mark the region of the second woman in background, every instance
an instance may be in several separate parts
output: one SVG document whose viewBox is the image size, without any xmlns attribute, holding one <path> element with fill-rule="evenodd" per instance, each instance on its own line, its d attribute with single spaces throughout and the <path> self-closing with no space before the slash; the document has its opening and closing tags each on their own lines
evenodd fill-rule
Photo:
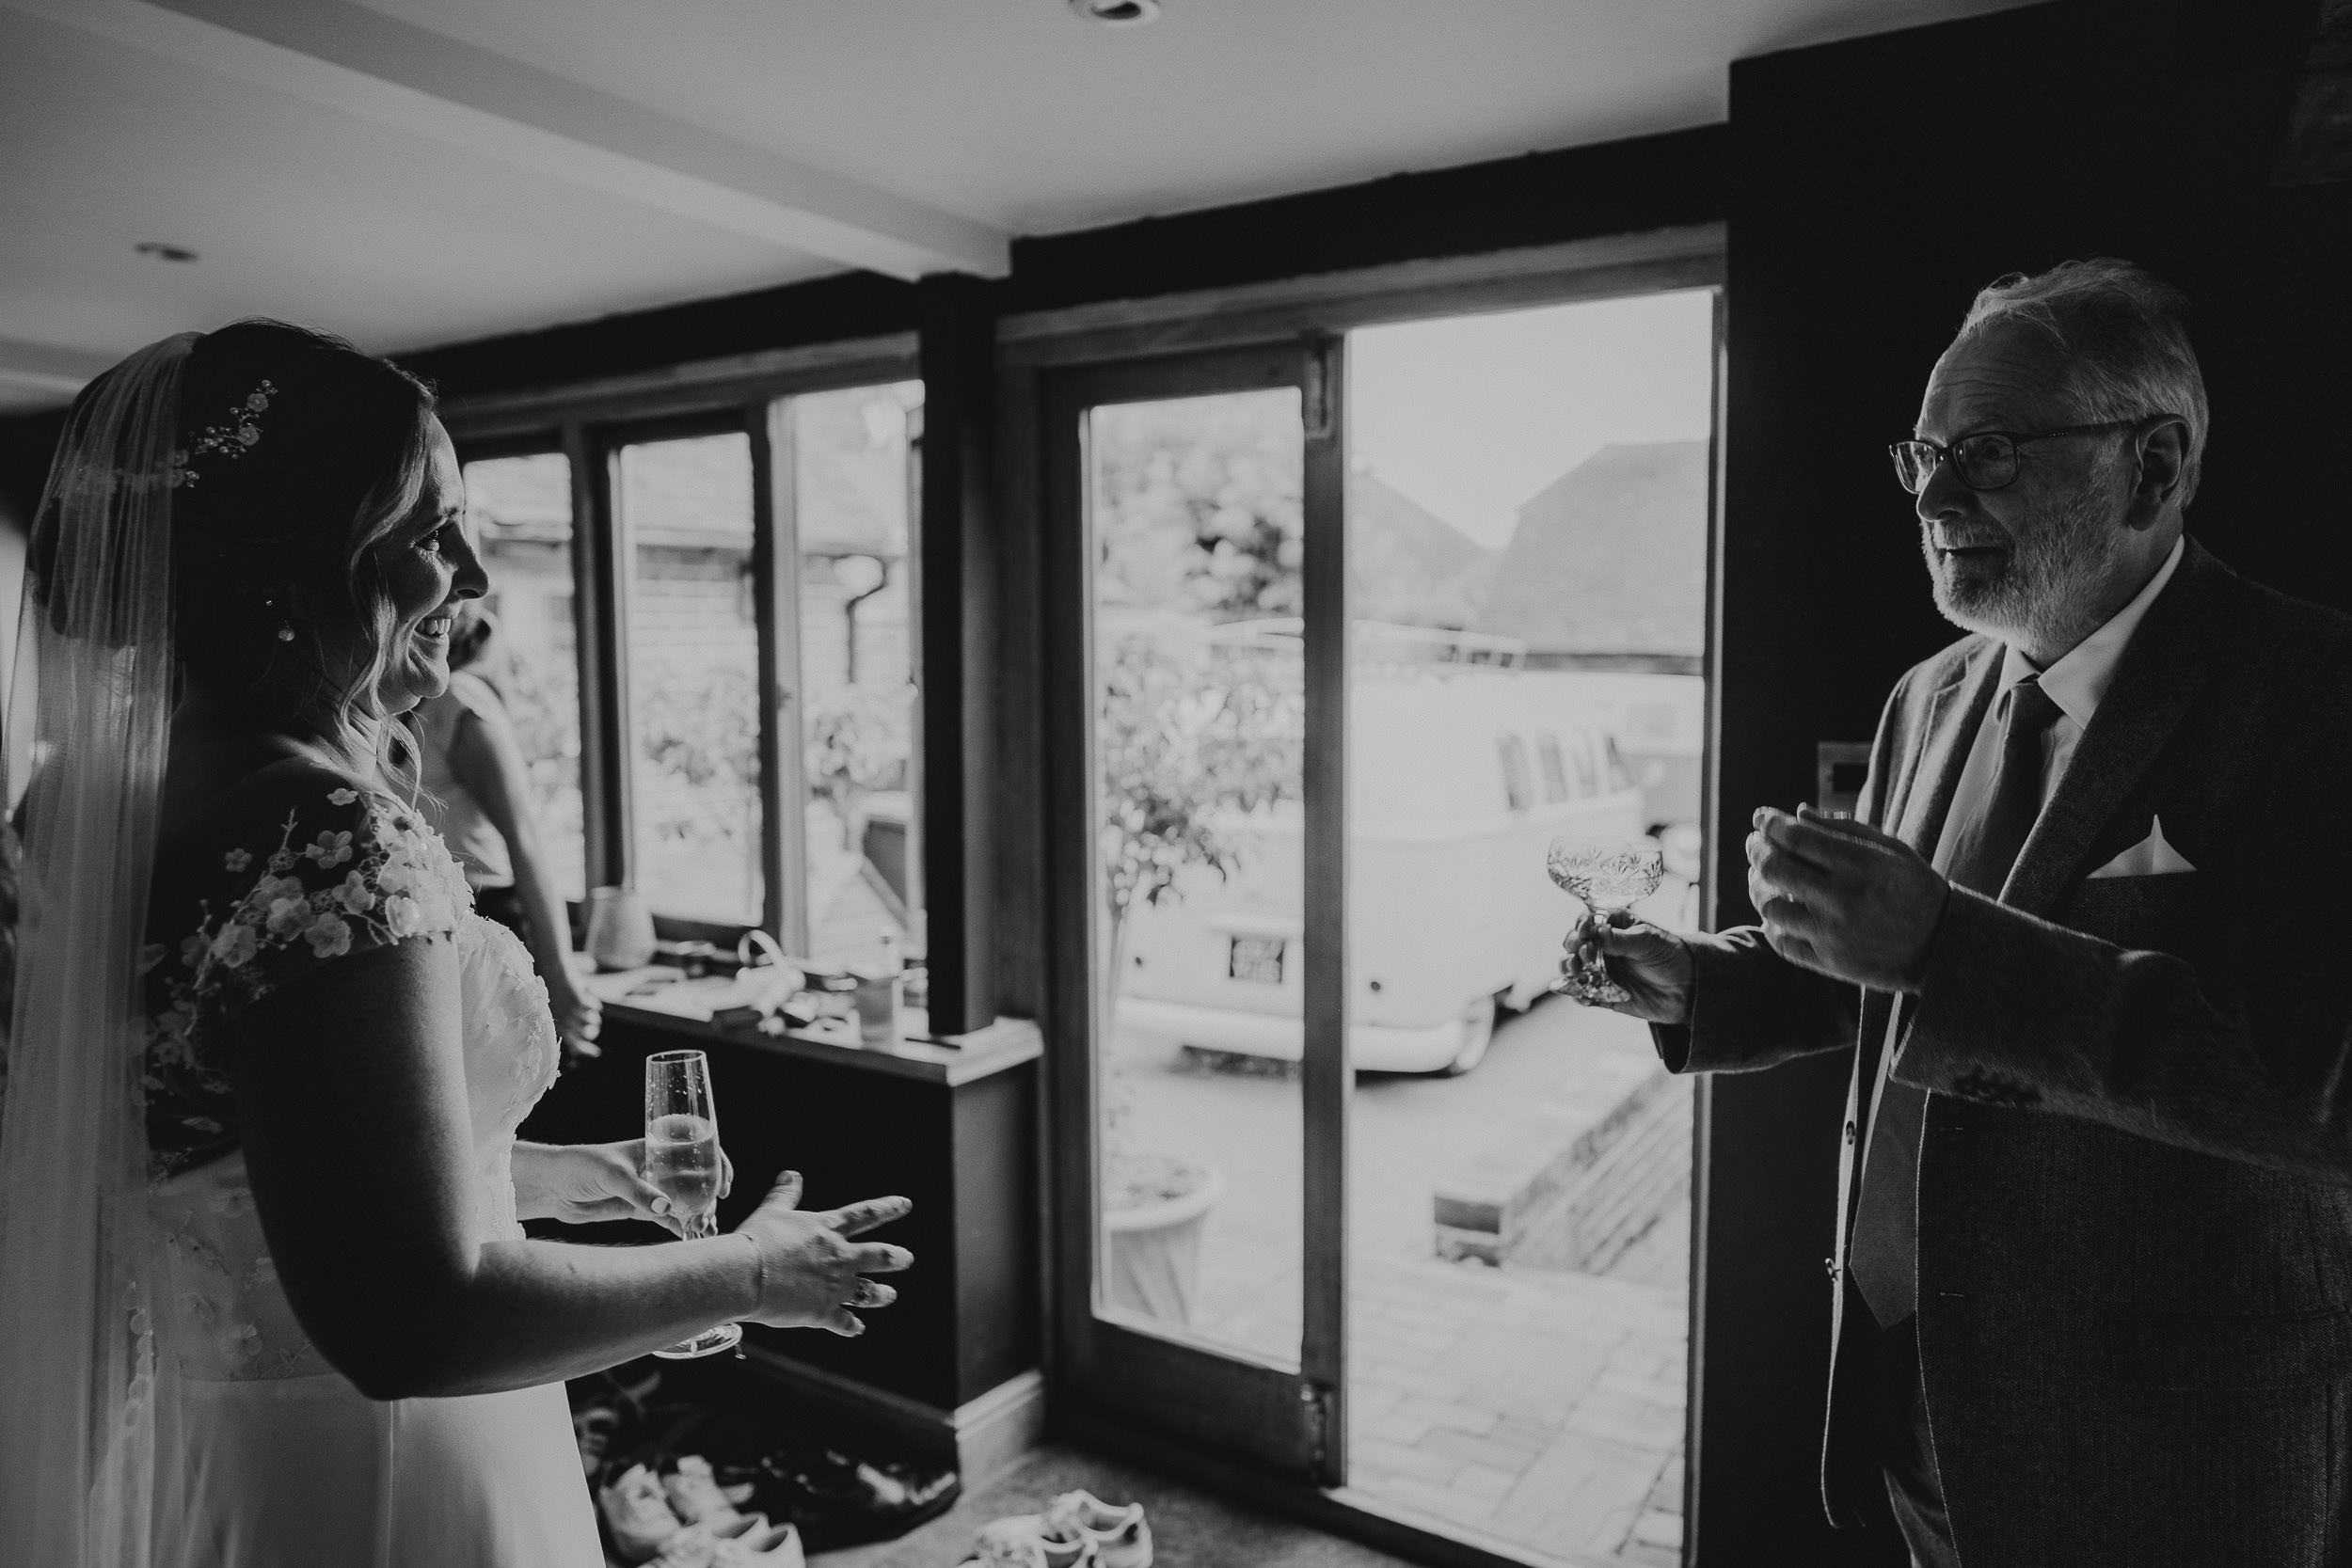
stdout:
<svg viewBox="0 0 2352 1568">
<path fill-rule="evenodd" d="M 451 682 L 445 693 L 420 705 L 416 717 L 421 752 L 421 809 L 461 866 L 473 892 L 476 911 L 507 926 L 522 938 L 548 991 L 552 1011 L 563 1032 L 567 1059 L 596 1055 L 601 1005 L 582 988 L 569 963 L 571 949 L 569 919 L 538 829 L 525 760 L 496 676 L 505 657 L 494 614 L 469 601 L 460 608 L 450 635 Z"/>
</svg>

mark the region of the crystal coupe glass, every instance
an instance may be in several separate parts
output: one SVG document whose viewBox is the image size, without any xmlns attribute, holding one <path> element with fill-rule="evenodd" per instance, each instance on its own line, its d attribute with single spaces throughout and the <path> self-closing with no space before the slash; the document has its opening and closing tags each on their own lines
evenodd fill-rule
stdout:
<svg viewBox="0 0 2352 1568">
<path fill-rule="evenodd" d="M 1554 883 L 1581 901 L 1599 924 L 1606 924 L 1610 916 L 1645 899 L 1660 887 L 1665 871 L 1661 848 L 1647 841 L 1611 842 L 1564 836 L 1551 840 L 1546 867 Z M 1615 1005 L 1630 1001 L 1630 993 L 1608 975 L 1595 942 L 1585 977 L 1565 975 L 1549 988 L 1586 1005 Z"/>
</svg>

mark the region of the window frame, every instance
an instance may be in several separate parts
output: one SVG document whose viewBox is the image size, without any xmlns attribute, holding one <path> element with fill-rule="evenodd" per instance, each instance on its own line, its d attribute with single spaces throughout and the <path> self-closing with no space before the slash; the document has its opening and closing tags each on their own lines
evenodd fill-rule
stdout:
<svg viewBox="0 0 2352 1568">
<path fill-rule="evenodd" d="M 786 782 L 804 777 L 800 669 L 798 535 L 790 407 L 798 396 L 923 379 L 914 334 L 897 334 L 585 384 L 453 401 L 438 410 L 464 463 L 562 451 L 571 463 L 575 629 L 580 665 L 581 772 L 587 886 L 594 888 L 629 881 L 635 860 L 627 613 L 635 553 L 617 500 L 620 449 L 640 442 L 741 432 L 750 442 L 753 471 L 753 603 L 758 647 L 762 912 L 756 923 L 721 922 L 654 911 L 656 935 L 665 942 L 707 941 L 730 952 L 747 929 L 761 928 L 793 953 L 802 952 L 809 930 L 803 816 L 798 790 L 787 800 Z M 922 682 L 919 570 L 909 575 L 911 664 L 919 691 Z M 921 537 L 910 492 L 910 551 Z"/>
<path fill-rule="evenodd" d="M 791 903 L 795 890 L 780 877 L 784 862 L 779 847 L 780 756 L 775 648 L 780 604 L 773 594 L 773 450 L 763 440 L 767 404 L 748 404 L 701 412 L 673 412 L 638 420 L 597 423 L 587 432 L 605 499 L 599 522 L 610 540 L 612 598 L 609 635 L 615 643 L 614 673 L 604 698 L 612 737 L 610 755 L 598 758 L 608 774 L 608 787 L 625 808 L 607 827 L 612 835 L 601 869 L 614 873 L 597 886 L 633 881 L 638 869 L 633 699 L 628 673 L 629 609 L 637 583 L 638 548 L 631 521 L 618 502 L 621 452 L 628 447 L 740 434 L 746 436 L 751 466 L 752 553 L 750 562 L 755 643 L 754 689 L 772 694 L 761 705 L 757 752 L 762 908 L 757 926 L 778 939 L 786 921 L 778 908 Z M 730 949 L 750 926 L 655 911 L 656 934 L 669 940 L 701 940 Z"/>
<path fill-rule="evenodd" d="M 531 456 L 563 455 L 565 459 L 570 497 L 570 536 L 567 552 L 573 585 L 572 605 L 580 745 L 579 768 L 581 806 L 583 888 L 596 887 L 604 784 L 597 772 L 590 722 L 596 705 L 590 689 L 594 640 L 589 627 L 602 616 L 594 602 L 589 553 L 584 547 L 580 461 L 560 432 L 511 434 L 470 442 L 452 432 L 461 470 L 471 464 Z M 575 944 L 581 939 L 585 900 L 566 900 L 564 904 Z"/>
</svg>

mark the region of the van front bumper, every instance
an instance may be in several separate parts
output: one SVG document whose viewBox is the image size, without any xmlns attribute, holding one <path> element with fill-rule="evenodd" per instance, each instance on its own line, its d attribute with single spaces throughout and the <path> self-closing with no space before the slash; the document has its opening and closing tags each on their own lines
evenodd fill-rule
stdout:
<svg viewBox="0 0 2352 1568">
<path fill-rule="evenodd" d="M 1115 1024 L 1120 1031 L 1184 1045 L 1288 1061 L 1298 1061 L 1303 1053 L 1303 1024 L 1296 1019 L 1232 1009 L 1130 997 L 1119 1001 Z M 1432 1072 L 1449 1066 L 1461 1050 L 1463 1024 L 1458 1018 L 1429 1026 L 1408 1027 L 1360 1024 L 1350 1027 L 1349 1042 L 1352 1066 L 1367 1071 Z"/>
</svg>

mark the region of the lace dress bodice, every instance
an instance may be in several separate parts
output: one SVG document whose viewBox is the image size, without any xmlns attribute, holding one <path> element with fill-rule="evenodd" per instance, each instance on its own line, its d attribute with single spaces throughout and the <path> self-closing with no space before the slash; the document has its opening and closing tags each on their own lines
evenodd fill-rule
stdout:
<svg viewBox="0 0 2352 1568">
<path fill-rule="evenodd" d="M 516 935 L 473 912 L 463 878 L 440 842 L 402 804 L 308 769 L 243 810 L 160 859 L 151 934 L 183 933 L 149 948 L 147 1072 L 153 1172 L 149 1209 L 168 1247 L 172 1285 L 164 1338 L 183 1376 L 211 1381 L 304 1376 L 331 1370 L 304 1336 L 281 1291 L 254 1207 L 217 1039 L 223 1022 L 301 974 L 351 953 L 405 941 L 450 941 L 458 961 L 478 1240 L 520 1239 L 511 1163 L 517 1127 L 557 1074 L 558 1038 L 545 987 Z M 268 823 L 256 843 L 251 822 Z"/>
</svg>

